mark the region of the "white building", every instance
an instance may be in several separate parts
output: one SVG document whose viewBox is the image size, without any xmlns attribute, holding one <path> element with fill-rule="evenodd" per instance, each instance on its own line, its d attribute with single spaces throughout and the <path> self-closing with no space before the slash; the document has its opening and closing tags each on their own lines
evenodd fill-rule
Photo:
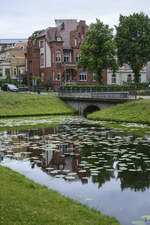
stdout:
<svg viewBox="0 0 150 225">
<path fill-rule="evenodd" d="M 107 70 L 107 84 L 114 84 L 121 85 L 134 82 L 134 75 L 132 70 L 130 66 L 126 64 L 125 64 L 121 67 L 120 67 L 118 71 L 114 74 L 113 73 L 111 70 Z M 149 76 L 148 73 L 148 66 L 143 67 L 143 68 L 140 73 L 141 74 L 140 81 L 141 83 L 150 82 L 150 64 L 149 66 Z"/>
</svg>

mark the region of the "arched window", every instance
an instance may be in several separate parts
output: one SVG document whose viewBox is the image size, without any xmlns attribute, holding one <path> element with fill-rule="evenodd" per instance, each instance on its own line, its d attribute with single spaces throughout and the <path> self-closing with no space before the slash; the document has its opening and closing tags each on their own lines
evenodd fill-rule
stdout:
<svg viewBox="0 0 150 225">
<path fill-rule="evenodd" d="M 83 71 L 81 71 L 80 74 L 80 81 L 87 81 L 87 72 Z"/>
<path fill-rule="evenodd" d="M 60 63 L 61 61 L 61 53 L 62 52 L 58 51 L 56 53 L 56 63 Z"/>
<path fill-rule="evenodd" d="M 130 74 L 128 74 L 127 78 L 127 82 L 130 83 L 132 83 L 132 75 Z"/>
</svg>

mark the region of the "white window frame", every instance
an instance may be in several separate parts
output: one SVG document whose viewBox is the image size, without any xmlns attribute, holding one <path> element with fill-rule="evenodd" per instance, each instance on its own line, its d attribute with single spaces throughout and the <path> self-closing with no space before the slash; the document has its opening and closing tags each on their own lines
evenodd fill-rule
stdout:
<svg viewBox="0 0 150 225">
<path fill-rule="evenodd" d="M 43 48 L 44 46 L 44 41 L 42 40 L 40 40 L 40 48 Z"/>
<path fill-rule="evenodd" d="M 61 61 L 61 53 L 62 52 L 58 51 L 56 53 L 56 63 L 60 63 Z"/>
<path fill-rule="evenodd" d="M 65 52 L 64 55 L 64 61 L 65 63 L 69 63 L 70 61 L 70 53 L 69 52 Z"/>
<path fill-rule="evenodd" d="M 112 74 L 111 84 L 112 82 L 112 84 L 116 84 L 116 74 Z"/>
<path fill-rule="evenodd" d="M 57 75 L 57 80 L 60 81 L 61 79 L 61 72 L 58 72 Z"/>
<path fill-rule="evenodd" d="M 44 53 L 41 53 L 40 56 L 40 66 L 44 66 Z"/>
<path fill-rule="evenodd" d="M 93 72 L 93 81 L 96 82 L 96 78 L 97 76 L 96 72 Z"/>
<path fill-rule="evenodd" d="M 44 72 L 41 72 L 41 82 L 44 82 Z"/>
<path fill-rule="evenodd" d="M 87 81 L 87 72 L 83 71 L 81 71 L 80 74 L 80 81 Z"/>
<path fill-rule="evenodd" d="M 80 54 L 78 53 L 76 53 L 76 61 L 77 63 L 80 59 Z"/>
<path fill-rule="evenodd" d="M 132 76 L 133 75 L 129 74 L 127 76 L 127 83 L 132 83 Z"/>
</svg>

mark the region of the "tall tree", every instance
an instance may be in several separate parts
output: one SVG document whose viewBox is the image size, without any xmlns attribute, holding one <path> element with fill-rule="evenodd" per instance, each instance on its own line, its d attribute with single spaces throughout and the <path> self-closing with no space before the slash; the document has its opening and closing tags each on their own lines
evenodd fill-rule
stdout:
<svg viewBox="0 0 150 225">
<path fill-rule="evenodd" d="M 130 65 L 133 71 L 134 75 L 134 80 L 135 82 L 139 82 L 140 74 L 140 70 L 141 70 L 143 66 L 145 66 L 150 59 L 150 19 L 148 16 L 141 12 L 142 13 L 135 13 L 131 15 L 127 16 L 124 16 L 120 15 L 120 21 L 118 26 L 116 26 L 117 33 L 116 34 L 117 51 L 118 57 L 118 61 L 121 66 L 124 62 Z"/>
<path fill-rule="evenodd" d="M 92 23 L 89 28 L 86 34 L 86 38 L 84 43 L 80 47 L 81 53 L 81 57 L 78 66 L 86 69 L 89 71 L 93 71 L 97 73 L 98 79 L 100 83 L 102 80 L 102 73 L 103 69 L 110 69 L 114 71 L 115 72 L 118 68 L 116 60 L 116 48 L 114 39 L 113 34 L 113 29 L 109 28 L 109 26 L 108 25 L 104 25 L 99 19 L 96 19 L 96 23 Z"/>
</svg>

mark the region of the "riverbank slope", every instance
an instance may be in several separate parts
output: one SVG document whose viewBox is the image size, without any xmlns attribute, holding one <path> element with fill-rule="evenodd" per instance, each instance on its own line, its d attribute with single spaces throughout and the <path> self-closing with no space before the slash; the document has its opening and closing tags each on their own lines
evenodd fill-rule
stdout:
<svg viewBox="0 0 150 225">
<path fill-rule="evenodd" d="M 50 115 L 69 114 L 73 114 L 75 111 L 68 106 L 56 96 L 44 95 L 30 94 L 16 93 L 4 92 L 0 92 L 0 117 L 22 116 L 41 115 Z"/>
<path fill-rule="evenodd" d="M 119 223 L 113 218 L 108 217 L 101 214 L 100 213 L 90 209 L 83 205 L 60 195 L 60 194 L 52 190 L 49 190 L 45 187 L 35 183 L 29 180 L 23 176 L 10 170 L 10 169 L 0 166 L 0 182 L 1 186 L 0 191 L 0 224 L 11 225 L 13 224 L 18 225 L 45 225 L 90 225 L 119 225 Z"/>
<path fill-rule="evenodd" d="M 95 112 L 89 115 L 88 114 L 88 119 L 100 121 L 100 124 L 108 128 L 112 128 L 133 135 L 141 136 L 150 135 L 150 107 L 150 99 L 140 99 L 138 100 L 122 104 L 100 111 Z"/>
<path fill-rule="evenodd" d="M 95 112 L 89 115 L 88 114 L 88 119 L 97 120 L 113 121 L 122 122 L 141 123 L 145 123 L 150 124 L 150 99 L 139 99 L 139 100 L 128 102 L 123 104 L 119 104 L 113 107 L 98 111 Z"/>
</svg>

